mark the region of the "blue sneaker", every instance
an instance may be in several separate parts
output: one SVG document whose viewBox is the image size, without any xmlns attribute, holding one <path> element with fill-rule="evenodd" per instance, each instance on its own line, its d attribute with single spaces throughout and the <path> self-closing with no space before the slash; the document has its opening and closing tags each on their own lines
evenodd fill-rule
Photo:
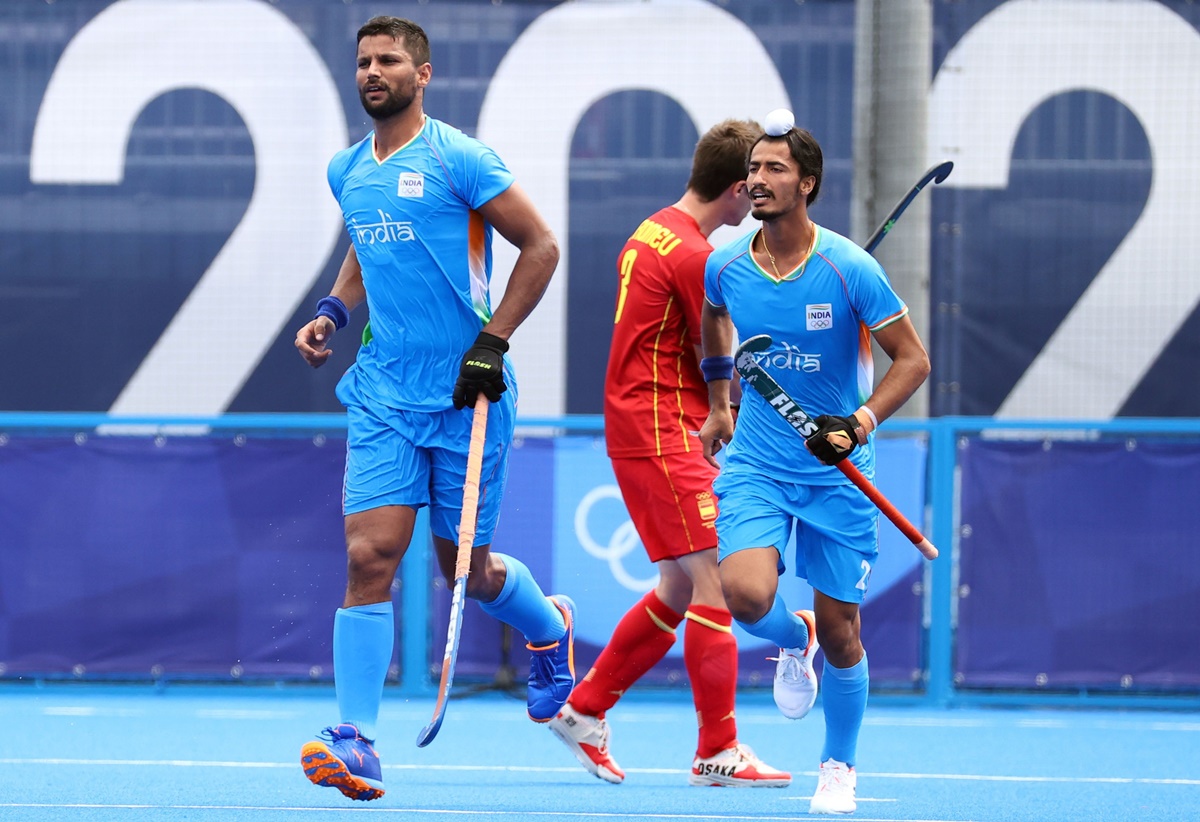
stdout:
<svg viewBox="0 0 1200 822">
<path fill-rule="evenodd" d="M 326 741 L 316 740 L 307 743 L 302 747 L 301 760 L 307 778 L 317 786 L 336 787 L 350 799 L 368 801 L 384 796 L 380 760 L 370 741 L 361 736 L 357 727 L 351 724 L 341 724 L 321 732 Z"/>
<path fill-rule="evenodd" d="M 572 600 L 564 595 L 554 595 L 547 598 L 561 611 L 566 627 L 566 633 L 559 641 L 543 646 L 526 645 L 531 652 L 527 697 L 528 716 L 536 722 L 545 723 L 554 718 L 565 703 L 575 684 L 575 672 L 573 646 L 574 634 L 575 606 Z"/>
</svg>

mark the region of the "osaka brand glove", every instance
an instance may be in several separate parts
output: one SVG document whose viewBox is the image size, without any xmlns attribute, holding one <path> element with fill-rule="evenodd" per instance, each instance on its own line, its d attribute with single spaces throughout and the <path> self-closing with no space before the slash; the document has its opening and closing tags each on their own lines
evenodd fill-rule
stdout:
<svg viewBox="0 0 1200 822">
<path fill-rule="evenodd" d="M 501 394 L 508 390 L 504 381 L 503 364 L 503 354 L 509 350 L 508 341 L 486 332 L 480 332 L 472 346 L 463 357 L 458 378 L 453 391 L 453 404 L 456 409 L 474 405 L 480 392 L 491 402 L 498 402 Z"/>
<path fill-rule="evenodd" d="M 853 451 L 855 447 L 865 441 L 865 436 L 860 422 L 853 416 L 844 417 L 831 415 L 820 415 L 813 420 L 818 426 L 818 430 L 806 439 L 807 448 L 825 465 L 834 465 L 842 461 Z"/>
</svg>

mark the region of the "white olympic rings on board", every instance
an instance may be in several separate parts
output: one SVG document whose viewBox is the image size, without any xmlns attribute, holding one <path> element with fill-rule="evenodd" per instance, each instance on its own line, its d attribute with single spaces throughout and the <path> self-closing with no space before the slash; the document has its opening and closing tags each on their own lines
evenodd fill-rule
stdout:
<svg viewBox="0 0 1200 822">
<path fill-rule="evenodd" d="M 639 579 L 630 574 L 623 564 L 623 559 L 642 543 L 633 524 L 627 517 L 614 530 L 607 544 L 601 544 L 592 537 L 589 525 L 589 516 L 593 507 L 601 500 L 614 499 L 624 505 L 622 496 L 618 487 L 610 484 L 596 487 L 583 496 L 576 509 L 574 521 L 575 533 L 579 543 L 588 554 L 607 563 L 615 580 L 629 590 L 643 593 L 654 588 L 658 581 L 658 573 L 646 579 Z"/>
</svg>

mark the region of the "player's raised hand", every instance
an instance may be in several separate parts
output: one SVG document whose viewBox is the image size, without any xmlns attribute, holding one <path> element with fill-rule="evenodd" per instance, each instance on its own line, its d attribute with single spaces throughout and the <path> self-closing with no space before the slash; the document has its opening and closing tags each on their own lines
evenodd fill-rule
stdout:
<svg viewBox="0 0 1200 822">
<path fill-rule="evenodd" d="M 337 328 L 334 323 L 328 316 L 319 316 L 309 322 L 298 331 L 295 340 L 295 345 L 301 355 L 310 366 L 317 368 L 324 364 L 332 353 L 332 349 L 328 348 L 328 343 Z"/>
<path fill-rule="evenodd" d="M 703 451 L 703 455 L 707 462 L 714 467 L 721 468 L 714 455 L 732 438 L 735 424 L 735 417 L 732 409 L 711 411 L 699 433 Z"/>
</svg>

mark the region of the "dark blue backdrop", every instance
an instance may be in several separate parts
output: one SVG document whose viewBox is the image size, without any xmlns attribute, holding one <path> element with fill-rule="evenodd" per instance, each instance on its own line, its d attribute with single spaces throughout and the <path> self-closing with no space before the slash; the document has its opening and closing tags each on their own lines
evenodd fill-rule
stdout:
<svg viewBox="0 0 1200 822">
<path fill-rule="evenodd" d="M 238 111 L 212 92 L 185 88 L 158 97 L 141 112 L 129 140 L 127 178 L 117 186 L 41 185 L 29 182 L 33 125 L 53 70 L 71 38 L 110 4 L 104 0 L 0 3 L 0 88 L 0 290 L 10 311 L 0 336 L 8 361 L 0 373 L 0 410 L 107 410 L 242 217 L 256 180 L 254 146 Z M 1013 151 L 1012 183 L 1004 190 L 941 188 L 929 192 L 934 208 L 931 353 L 933 413 L 992 414 L 1136 219 L 1150 190 L 1153 163 L 1141 124 L 1121 102 L 1095 91 L 1075 91 L 1052 98 L 1027 118 Z M 605 349 L 615 292 L 614 255 L 639 219 L 676 197 L 685 183 L 696 130 L 673 99 L 630 89 L 596 101 L 575 133 L 570 168 L 570 276 L 566 324 L 567 412 L 599 412 Z M 559 4 L 548 2 L 347 4 L 330 0 L 280 0 L 271 4 L 302 31 L 331 72 L 354 140 L 368 129 L 352 86 L 353 34 L 368 13 L 407 14 L 424 23 L 434 38 L 436 74 L 426 101 L 429 111 L 473 134 L 490 78 L 516 37 L 539 15 Z M 826 178 L 814 216 L 836 231 L 849 230 L 855 6 L 851 0 L 823 0 L 799 4 L 744 0 L 720 6 L 750 27 L 776 65 L 801 122 L 815 132 L 825 148 Z M 232 411 L 337 411 L 332 385 L 354 354 L 353 345 L 340 345 L 329 367 L 315 373 L 301 366 L 291 345 L 294 332 L 329 288 L 346 245 L 342 237 L 320 276 L 231 403 Z M 1200 415 L 1200 383 L 1178 379 L 1200 356 L 1200 318 L 1194 310 L 1120 410 L 1131 415 Z M 950 49 L 999 2 L 934 3 L 935 72 Z M 1196 4 L 1175 0 L 1160 4 L 1195 26 L 1200 20 Z M 365 312 L 356 313 L 351 336 L 365 323 Z"/>
</svg>

